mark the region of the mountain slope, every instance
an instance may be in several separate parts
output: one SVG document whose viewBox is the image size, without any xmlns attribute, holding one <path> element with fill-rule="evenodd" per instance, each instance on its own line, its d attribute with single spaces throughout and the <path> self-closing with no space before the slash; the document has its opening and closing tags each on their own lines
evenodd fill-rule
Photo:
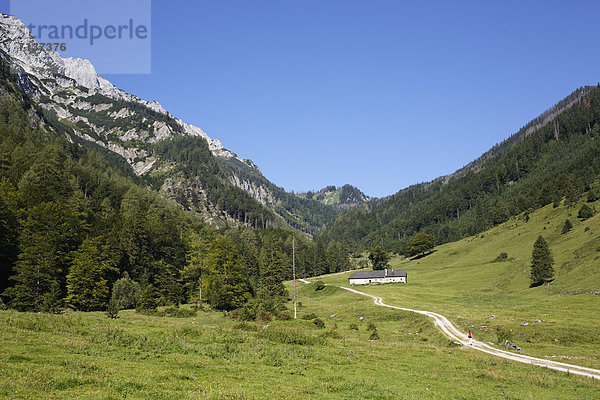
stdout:
<svg viewBox="0 0 600 400">
<path fill-rule="evenodd" d="M 185 208 L 196 211 L 212 224 L 243 223 L 258 227 L 288 224 L 313 233 L 335 217 L 336 211 L 309 200 L 298 201 L 268 181 L 251 161 L 242 159 L 200 129 L 172 116 L 157 102 L 146 101 L 119 89 L 97 74 L 89 60 L 62 58 L 56 53 L 48 52 L 40 47 L 20 20 L 15 17 L 2 14 L 0 18 L 0 54 L 18 75 L 19 83 L 33 101 L 43 108 L 47 117 L 64 126 L 70 141 L 84 141 L 102 147 L 123 157 L 137 175 L 163 195 L 176 200 Z M 257 194 L 253 186 L 246 183 L 241 175 L 252 175 L 261 181 L 262 194 Z"/>
<path fill-rule="evenodd" d="M 385 199 L 373 201 L 364 206 L 348 210 L 325 228 L 321 235 L 324 240 L 342 240 L 349 246 L 369 247 L 375 243 L 384 245 L 393 251 L 401 251 L 416 232 L 424 231 L 435 235 L 440 243 L 456 240 L 482 231 L 507 220 L 510 216 L 538 208 L 552 202 L 558 203 L 564 197 L 570 202 L 589 189 L 591 184 L 600 172 L 600 87 L 586 87 L 578 89 L 554 108 L 541 115 L 514 135 L 465 168 L 454 174 L 426 183 L 411 186 Z"/>
</svg>

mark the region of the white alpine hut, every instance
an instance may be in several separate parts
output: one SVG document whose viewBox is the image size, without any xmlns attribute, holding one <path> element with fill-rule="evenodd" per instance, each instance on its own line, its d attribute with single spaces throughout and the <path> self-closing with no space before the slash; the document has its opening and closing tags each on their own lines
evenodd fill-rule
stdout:
<svg viewBox="0 0 600 400">
<path fill-rule="evenodd" d="M 396 283 L 407 283 L 407 274 L 405 270 L 401 269 L 385 269 L 383 270 L 361 271 L 357 271 L 349 277 L 349 282 L 352 286 L 354 284 L 361 285 L 375 284 Z"/>
</svg>

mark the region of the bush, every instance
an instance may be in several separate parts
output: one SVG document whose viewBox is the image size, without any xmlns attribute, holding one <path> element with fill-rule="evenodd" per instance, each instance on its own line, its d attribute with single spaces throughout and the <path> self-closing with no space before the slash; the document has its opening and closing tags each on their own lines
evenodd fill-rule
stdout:
<svg viewBox="0 0 600 400">
<path fill-rule="evenodd" d="M 504 261 L 508 259 L 508 254 L 505 252 L 501 252 L 496 258 L 496 259 L 493 261 L 498 262 Z"/>
<path fill-rule="evenodd" d="M 168 307 L 164 309 L 165 310 L 161 313 L 163 316 L 172 317 L 182 318 L 195 317 L 196 315 L 196 311 L 190 308 Z"/>
<path fill-rule="evenodd" d="M 259 312 L 258 310 L 256 317 L 256 321 L 266 322 L 271 321 L 272 317 L 270 313 L 264 310 L 260 310 Z"/>
<path fill-rule="evenodd" d="M 310 314 L 305 314 L 304 316 L 300 317 L 305 320 L 312 320 L 319 317 L 314 313 L 308 313 Z"/>
<path fill-rule="evenodd" d="M 49 313 L 58 314 L 62 312 L 63 308 L 63 299 L 59 284 L 55 281 L 52 281 L 49 293 L 46 296 L 43 302 L 41 307 L 41 311 Z"/>
<path fill-rule="evenodd" d="M 503 344 L 507 341 L 511 341 L 512 339 L 512 332 L 503 328 L 499 326 L 497 328 L 496 326 L 497 343 L 499 344 Z"/>
<path fill-rule="evenodd" d="M 318 328 L 320 329 L 325 328 L 325 324 L 321 319 L 317 318 L 316 317 L 313 321 L 314 325 Z"/>
<path fill-rule="evenodd" d="M 359 330 L 358 326 L 356 325 L 358 324 L 352 323 L 349 325 L 349 329 L 352 330 Z"/>
<path fill-rule="evenodd" d="M 318 281 L 316 282 L 315 283 L 315 291 L 323 290 L 325 287 L 326 286 L 323 281 Z"/>
<path fill-rule="evenodd" d="M 334 327 L 327 331 L 322 334 L 322 337 L 336 339 L 341 339 L 342 337 L 339 333 L 337 329 L 338 328 L 334 326 Z"/>
<path fill-rule="evenodd" d="M 578 214 L 578 218 L 580 218 L 584 220 L 589 218 L 593 217 L 594 213 L 594 210 L 586 204 L 585 204 L 579 209 Z"/>
<path fill-rule="evenodd" d="M 378 340 L 379 338 L 379 336 L 376 329 L 374 330 L 373 330 L 369 338 L 369 340 Z"/>
<path fill-rule="evenodd" d="M 593 190 L 589 190 L 587 196 L 587 202 L 595 202 L 597 199 L 598 201 L 598 194 Z"/>
<path fill-rule="evenodd" d="M 233 327 L 235 328 L 233 329 L 237 329 L 245 331 L 256 332 L 258 331 L 258 327 L 256 324 L 252 324 L 245 321 L 241 321 Z"/>
<path fill-rule="evenodd" d="M 117 307 L 121 310 L 135 308 L 139 299 L 140 293 L 140 284 L 130 279 L 128 273 L 124 271 L 123 277 L 115 282 L 112 289 L 112 299 L 116 300 Z"/>
<path fill-rule="evenodd" d="M 279 320 L 291 320 L 292 318 L 292 316 L 290 312 L 283 311 L 279 311 L 275 316 L 276 319 Z"/>
<path fill-rule="evenodd" d="M 566 219 L 563 226 L 562 230 L 562 234 L 564 234 L 568 232 L 573 228 L 572 224 L 569 219 Z"/>
<path fill-rule="evenodd" d="M 367 327 L 368 332 L 369 331 L 373 331 L 377 329 L 375 325 L 371 322 L 370 321 Z"/>
<path fill-rule="evenodd" d="M 151 283 L 141 292 L 137 307 L 138 310 L 147 311 L 156 311 L 159 295 L 158 290 Z"/>
<path fill-rule="evenodd" d="M 117 301 L 113 298 L 111 298 L 108 303 L 106 311 L 106 314 L 109 319 L 114 319 L 118 318 L 119 308 L 117 304 Z"/>
</svg>

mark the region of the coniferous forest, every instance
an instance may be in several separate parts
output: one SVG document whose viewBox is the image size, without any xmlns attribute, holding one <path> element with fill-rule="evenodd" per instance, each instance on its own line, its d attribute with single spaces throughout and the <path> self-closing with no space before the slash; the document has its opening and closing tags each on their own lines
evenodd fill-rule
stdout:
<svg viewBox="0 0 600 400">
<path fill-rule="evenodd" d="M 225 183 L 226 178 L 201 138 L 168 140 L 158 145 L 156 150 L 166 158 L 186 161 L 180 172 L 188 176 L 201 177 L 210 204 L 216 204 L 219 212 L 226 214 L 230 223 L 217 225 L 208 223 L 195 211 L 152 190 L 152 180 L 138 178 L 124 159 L 102 148 L 68 135 L 70 127 L 36 105 L 20 86 L 16 77 L 3 61 L 0 65 L 0 293 L 1 305 L 24 311 L 54 312 L 66 307 L 82 310 L 105 310 L 109 305 L 151 311 L 159 305 L 193 302 L 201 299 L 222 310 L 242 309 L 247 318 L 253 318 L 258 312 L 275 313 L 284 310 L 283 303 L 289 296 L 281 282 L 292 277 L 292 247 L 295 242 L 297 276 L 302 277 L 349 269 L 348 251 L 336 243 L 324 244 L 281 224 L 264 222 L 277 218 L 243 191 Z M 241 224 L 243 219 L 261 222 Z"/>
<path fill-rule="evenodd" d="M 336 240 L 352 248 L 369 249 L 378 244 L 393 252 L 409 254 L 408 244 L 419 231 L 434 235 L 438 244 L 454 241 L 476 234 L 505 221 L 510 217 L 522 214 L 526 218 L 529 212 L 551 203 L 557 206 L 564 201 L 567 206 L 573 204 L 586 192 L 595 197 L 592 185 L 600 173 L 600 86 L 581 88 L 524 127 L 517 133 L 493 148 L 477 160 L 454 174 L 431 181 L 411 186 L 383 200 L 375 200 L 347 211 L 323 229 L 318 237 L 326 242 Z"/>
<path fill-rule="evenodd" d="M 23 311 L 55 311 L 67 306 L 81 310 L 102 310 L 112 306 L 145 309 L 202 300 L 221 310 L 240 309 L 248 319 L 260 313 L 280 313 L 288 296 L 281 281 L 291 278 L 292 247 L 296 249 L 296 271 L 299 278 L 350 269 L 349 252 L 367 251 L 379 245 L 384 250 L 411 255 L 414 240 L 419 234 L 431 238 L 429 247 L 476 234 L 519 214 L 523 216 L 547 204 L 574 204 L 585 192 L 592 200 L 598 197 L 593 184 L 600 172 L 600 87 L 582 87 L 469 165 L 454 174 L 401 190 L 395 195 L 342 211 L 278 189 L 259 173 L 245 167 L 237 159 L 216 159 L 202 137 L 172 136 L 147 147 L 171 167 L 169 174 L 137 175 L 122 157 L 73 134 L 73 125 L 39 105 L 23 88 L 23 78 L 13 74 L 4 60 L 0 64 L 0 297 L 2 304 Z M 228 172 L 272 188 L 280 199 L 272 210 L 229 181 Z M 197 192 L 184 187 L 169 193 L 159 191 L 174 175 L 190 187 L 199 186 Z M 314 238 L 307 234 L 325 226 Z"/>
</svg>

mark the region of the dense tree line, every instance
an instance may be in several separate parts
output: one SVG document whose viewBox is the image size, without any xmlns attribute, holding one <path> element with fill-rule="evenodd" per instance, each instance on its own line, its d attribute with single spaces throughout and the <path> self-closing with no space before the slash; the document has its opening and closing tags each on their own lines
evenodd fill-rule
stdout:
<svg viewBox="0 0 600 400">
<path fill-rule="evenodd" d="M 369 249 L 378 244 L 397 252 L 408 252 L 408 245 L 416 233 L 423 232 L 433 235 L 439 243 L 457 240 L 481 232 L 514 216 L 552 203 L 557 207 L 563 200 L 567 206 L 573 204 L 587 191 L 600 173 L 600 87 L 582 89 L 561 103 L 563 108 L 554 109 L 550 119 L 538 118 L 494 150 L 457 174 L 430 182 L 411 186 L 384 200 L 374 201 L 347 211 L 326 227 L 318 236 L 324 241 L 337 240 L 348 246 Z"/>
<path fill-rule="evenodd" d="M 104 310 L 110 302 L 114 308 L 130 308 L 150 309 L 162 304 L 175 304 L 203 300 L 218 309 L 228 310 L 242 308 L 252 318 L 259 312 L 279 312 L 288 295 L 281 281 L 291 278 L 292 241 L 295 241 L 298 277 L 349 269 L 348 251 L 335 241 L 326 245 L 288 228 L 253 229 L 241 223 L 235 223 L 220 229 L 208 224 L 197 214 L 149 189 L 120 158 L 101 148 L 70 135 L 72 127 L 65 125 L 30 101 L 4 63 L 0 62 L 0 299 L 11 307 L 23 311 L 56 311 L 66 306 L 81 310 Z M 168 158 L 186 161 L 179 172 L 186 174 L 215 174 L 217 179 L 224 178 L 204 142 L 179 140 L 157 147 Z M 265 211 L 251 208 L 256 202 L 240 195 L 241 191 L 222 192 L 216 183 L 211 195 L 229 214 Z M 230 200 L 220 200 L 220 196 L 230 196 Z"/>
</svg>

